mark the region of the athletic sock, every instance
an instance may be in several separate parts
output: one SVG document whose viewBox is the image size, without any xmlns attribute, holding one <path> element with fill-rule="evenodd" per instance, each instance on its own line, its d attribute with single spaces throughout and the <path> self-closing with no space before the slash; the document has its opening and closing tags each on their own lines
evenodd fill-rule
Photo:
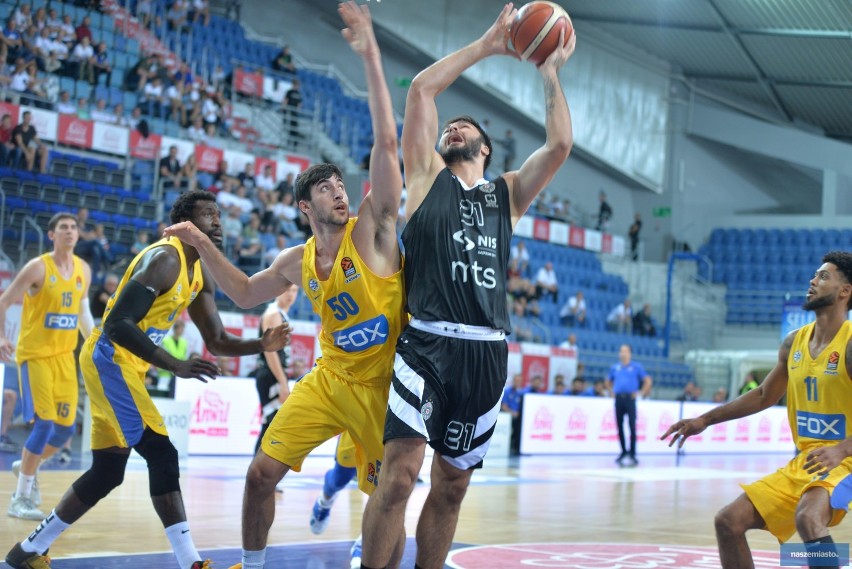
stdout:
<svg viewBox="0 0 852 569">
<path fill-rule="evenodd" d="M 265 560 L 266 547 L 263 550 L 251 551 L 243 549 L 242 552 L 242 569 L 263 569 Z"/>
<path fill-rule="evenodd" d="M 829 547 L 823 547 L 818 549 L 821 551 L 831 551 L 837 554 L 836 549 L 834 546 L 834 542 L 831 536 L 828 535 L 821 538 L 804 541 L 806 551 L 817 549 L 808 547 L 810 545 L 829 545 Z M 819 558 L 809 559 L 808 567 L 813 568 L 839 568 L 839 558 L 835 556 L 834 560 L 837 562 L 832 563 L 826 558 Z"/>
<path fill-rule="evenodd" d="M 26 539 L 21 542 L 21 548 L 26 552 L 42 554 L 46 551 L 59 536 L 63 532 L 70 527 L 70 524 L 63 522 L 56 514 L 54 509 L 39 525 L 33 533 Z"/>
<path fill-rule="evenodd" d="M 37 475 L 26 475 L 20 472 L 17 480 L 16 497 L 24 496 L 28 498 L 31 497 L 33 486 Z"/>
<path fill-rule="evenodd" d="M 182 521 L 165 528 L 166 535 L 169 540 L 180 568 L 190 567 L 195 562 L 201 559 L 192 539 L 188 522 Z"/>
<path fill-rule="evenodd" d="M 318 502 L 320 507 L 326 509 L 330 509 L 333 505 L 337 497 L 337 494 L 333 494 L 330 498 L 326 498 L 323 492 L 319 498 L 318 497 Z"/>
</svg>

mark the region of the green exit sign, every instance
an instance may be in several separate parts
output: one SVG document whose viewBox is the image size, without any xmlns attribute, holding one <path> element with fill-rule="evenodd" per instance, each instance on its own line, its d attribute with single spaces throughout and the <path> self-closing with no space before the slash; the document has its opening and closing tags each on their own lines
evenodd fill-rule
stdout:
<svg viewBox="0 0 852 569">
<path fill-rule="evenodd" d="M 652 213 L 653 213 L 653 217 L 658 218 L 666 218 L 671 217 L 671 207 L 659 207 L 657 208 L 653 208 Z"/>
</svg>

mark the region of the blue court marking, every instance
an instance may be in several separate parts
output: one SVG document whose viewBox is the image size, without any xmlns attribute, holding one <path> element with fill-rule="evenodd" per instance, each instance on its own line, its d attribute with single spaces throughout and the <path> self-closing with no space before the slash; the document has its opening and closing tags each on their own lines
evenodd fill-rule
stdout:
<svg viewBox="0 0 852 569">
<path fill-rule="evenodd" d="M 304 543 L 271 546 L 267 549 L 266 567 L 277 569 L 341 569 L 349 566 L 351 541 L 336 541 L 334 542 Z M 132 554 L 117 556 L 79 557 L 69 558 L 54 557 L 51 564 L 54 569 L 116 569 L 121 568 L 148 569 L 178 569 L 176 560 L 172 552 L 162 553 Z M 224 569 L 241 561 L 241 551 L 236 547 L 211 550 L 201 550 L 201 555 L 212 560 L 216 569 Z M 414 567 L 416 548 L 414 537 L 408 537 L 401 567 Z M 469 546 L 454 543 L 452 549 Z M 10 569 L 6 563 L 0 563 L 0 569 Z"/>
</svg>

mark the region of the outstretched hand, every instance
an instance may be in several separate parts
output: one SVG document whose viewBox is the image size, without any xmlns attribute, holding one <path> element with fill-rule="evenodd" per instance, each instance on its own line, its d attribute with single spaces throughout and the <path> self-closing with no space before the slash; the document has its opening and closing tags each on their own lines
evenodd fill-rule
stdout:
<svg viewBox="0 0 852 569">
<path fill-rule="evenodd" d="M 166 227 L 163 232 L 163 236 L 168 237 L 175 236 L 183 242 L 190 246 L 197 247 L 208 237 L 190 221 L 185 221 Z"/>
<path fill-rule="evenodd" d="M 699 434 L 705 430 L 707 426 L 705 420 L 701 417 L 696 418 L 680 420 L 669 427 L 667 431 L 659 439 L 664 440 L 674 433 L 674 435 L 668 445 L 670 448 L 677 440 L 678 444 L 677 449 L 682 448 L 685 441 L 688 437 Z"/>
<path fill-rule="evenodd" d="M 564 28 L 560 32 L 560 38 L 557 46 L 545 60 L 538 67 L 541 72 L 545 73 L 551 70 L 555 73 L 564 65 L 574 52 L 576 45 L 576 34 L 572 28 L 567 44 L 565 44 L 565 32 Z"/>
<path fill-rule="evenodd" d="M 354 52 L 361 56 L 369 55 L 377 51 L 377 43 L 374 34 L 370 12 L 367 5 L 358 5 L 354 0 L 338 4 L 338 11 L 347 27 L 340 31 Z"/>
<path fill-rule="evenodd" d="M 176 377 L 194 378 L 206 383 L 210 380 L 214 379 L 221 374 L 221 370 L 215 363 L 198 358 L 194 358 L 185 361 L 181 361 L 172 371 Z"/>
<path fill-rule="evenodd" d="M 511 2 L 505 5 L 497 19 L 480 39 L 480 41 L 489 55 L 509 55 L 519 59 L 521 58 L 514 50 L 509 47 L 510 30 L 512 23 L 515 19 L 518 13 Z"/>
<path fill-rule="evenodd" d="M 280 350 L 285 346 L 290 343 L 290 339 L 292 330 L 286 321 L 280 325 L 266 329 L 260 340 L 261 346 L 264 352 L 272 352 Z"/>
</svg>

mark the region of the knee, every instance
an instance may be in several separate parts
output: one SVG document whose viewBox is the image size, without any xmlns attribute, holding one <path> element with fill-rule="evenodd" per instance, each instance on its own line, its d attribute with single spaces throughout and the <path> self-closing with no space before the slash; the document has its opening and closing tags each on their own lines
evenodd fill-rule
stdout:
<svg viewBox="0 0 852 569">
<path fill-rule="evenodd" d="M 53 435 L 54 429 L 54 422 L 51 420 L 46 420 L 36 416 L 32 431 L 25 444 L 25 448 L 34 455 L 41 455 L 46 445 Z"/>
<path fill-rule="evenodd" d="M 437 494 L 447 507 L 454 506 L 458 507 L 462 502 L 466 493 L 469 483 L 469 477 L 465 476 L 447 479 L 440 484 L 432 486 L 430 492 Z"/>
<path fill-rule="evenodd" d="M 54 425 L 52 434 L 48 442 L 49 445 L 56 448 L 62 447 L 71 437 L 73 435 L 74 427 L 73 425 L 64 426 L 62 425 Z"/>
<path fill-rule="evenodd" d="M 417 481 L 419 470 L 415 465 L 407 463 L 400 463 L 392 466 L 385 463 L 380 473 L 379 482 L 378 487 L 385 498 L 390 501 L 405 501 L 411 493 Z"/>
<path fill-rule="evenodd" d="M 114 489 L 123 483 L 124 475 L 128 454 L 109 453 L 104 451 L 93 451 L 93 460 L 92 467 L 73 483 L 72 487 L 79 500 L 91 508 Z"/>
<path fill-rule="evenodd" d="M 795 517 L 796 528 L 803 541 L 807 541 L 817 539 L 824 537 L 828 534 L 828 530 L 827 523 L 811 512 L 808 511 L 798 510 Z"/>
<path fill-rule="evenodd" d="M 720 510 L 716 515 L 714 519 L 714 523 L 717 536 L 727 536 L 744 534 L 746 530 L 745 524 L 741 521 L 729 505 Z"/>
<path fill-rule="evenodd" d="M 151 497 L 161 496 L 173 492 L 180 491 L 179 480 L 179 473 L 178 454 L 168 437 L 146 430 L 138 444 L 133 447 L 146 461 L 149 473 L 149 488 Z"/>
<path fill-rule="evenodd" d="M 269 493 L 274 491 L 275 485 L 282 479 L 264 468 L 255 459 L 250 466 L 246 476 L 246 492 Z"/>
</svg>

